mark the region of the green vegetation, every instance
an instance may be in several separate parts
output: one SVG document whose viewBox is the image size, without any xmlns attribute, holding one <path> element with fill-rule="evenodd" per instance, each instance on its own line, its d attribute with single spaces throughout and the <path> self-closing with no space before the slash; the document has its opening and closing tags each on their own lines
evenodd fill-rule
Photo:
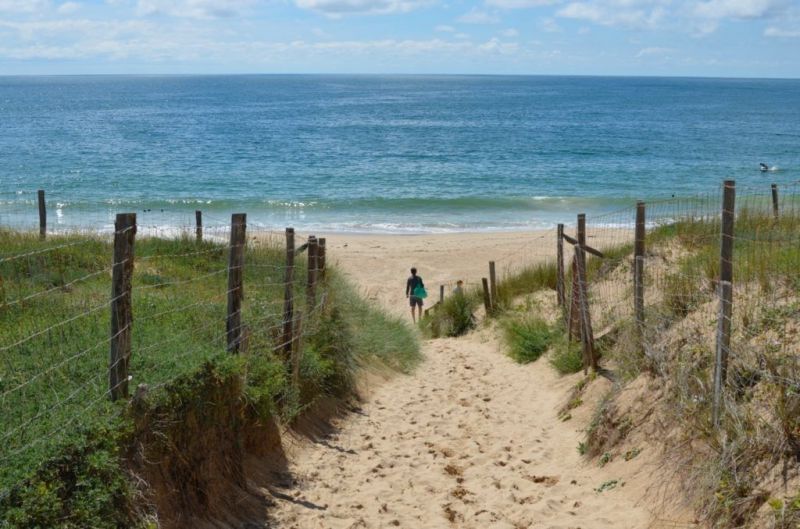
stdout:
<svg viewBox="0 0 800 529">
<path fill-rule="evenodd" d="M 510 317 L 503 320 L 502 325 L 505 339 L 511 358 L 520 363 L 528 363 L 536 360 L 547 351 L 554 338 L 554 334 L 547 322 L 539 318 L 530 316 Z"/>
<path fill-rule="evenodd" d="M 34 235 L 0 230 L 0 380 L 0 440 L 0 527 L 133 527 L 147 518 L 136 506 L 143 500 L 126 470 L 129 444 L 145 433 L 131 426 L 142 410 L 131 409 L 126 403 L 111 403 L 106 395 L 109 345 L 111 245 L 107 238 L 72 234 L 41 241 Z M 225 245 L 212 242 L 197 243 L 194 238 L 164 239 L 139 236 L 136 241 L 133 286 L 133 343 L 130 364 L 132 394 L 141 383 L 150 387 L 147 399 L 165 416 L 183 417 L 183 404 L 197 402 L 197 410 L 216 405 L 210 397 L 191 394 L 222 376 L 242 382 L 230 386 L 224 398 L 248 404 L 246 415 L 228 414 L 243 424 L 268 418 L 289 422 L 321 398 L 347 396 L 357 368 L 375 361 L 399 370 L 410 370 L 419 357 L 418 344 L 411 329 L 398 319 L 387 316 L 367 304 L 335 270 L 329 270 L 312 311 L 305 307 L 305 289 L 299 280 L 295 285 L 295 305 L 303 314 L 303 326 L 300 394 L 293 391 L 285 357 L 276 347 L 280 342 L 284 287 L 283 250 L 256 238 L 248 242 L 245 258 L 243 321 L 246 336 L 242 354 L 233 357 L 225 352 L 226 276 L 227 252 Z M 298 259 L 295 278 L 305 278 L 303 259 Z"/>
<path fill-rule="evenodd" d="M 557 281 L 557 269 L 555 263 L 536 263 L 514 274 L 508 275 L 498 282 L 498 307 L 502 308 L 506 308 L 510 307 L 514 299 L 520 296 L 546 289 L 555 290 Z"/>
<path fill-rule="evenodd" d="M 580 372 L 583 368 L 583 363 L 582 352 L 580 343 L 574 342 L 570 342 L 562 335 L 555 339 L 549 357 L 549 361 L 552 367 L 560 374 L 565 375 Z"/>
<path fill-rule="evenodd" d="M 476 291 L 469 291 L 463 294 L 446 297 L 443 303 L 436 305 L 420 323 L 424 333 L 431 338 L 448 337 L 455 337 L 463 335 L 476 327 L 476 320 L 474 314 L 481 302 L 480 294 Z"/>
</svg>

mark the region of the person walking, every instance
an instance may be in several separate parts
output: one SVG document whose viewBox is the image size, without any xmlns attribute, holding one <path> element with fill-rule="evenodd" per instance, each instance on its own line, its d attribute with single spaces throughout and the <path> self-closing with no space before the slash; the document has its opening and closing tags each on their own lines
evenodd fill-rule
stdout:
<svg viewBox="0 0 800 529">
<path fill-rule="evenodd" d="M 422 278 L 417 273 L 417 269 L 413 266 L 410 270 L 411 274 L 407 281 L 406 288 L 406 296 L 409 300 L 411 309 L 411 313 L 413 322 L 416 323 L 418 319 L 422 318 L 423 299 L 427 296 Z M 417 308 L 418 316 L 415 313 L 415 307 Z"/>
</svg>

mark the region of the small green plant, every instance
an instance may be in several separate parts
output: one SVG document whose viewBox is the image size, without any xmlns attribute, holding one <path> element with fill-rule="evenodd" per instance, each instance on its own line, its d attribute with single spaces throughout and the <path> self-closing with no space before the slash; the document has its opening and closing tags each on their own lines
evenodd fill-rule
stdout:
<svg viewBox="0 0 800 529">
<path fill-rule="evenodd" d="M 537 360 L 549 347 L 553 339 L 553 334 L 548 324 L 542 319 L 528 316 L 521 319 L 517 318 L 507 318 L 503 323 L 504 338 L 509 348 L 509 356 L 519 363 L 528 363 Z"/>
<path fill-rule="evenodd" d="M 565 375 L 579 372 L 583 367 L 582 353 L 580 344 L 568 342 L 565 337 L 554 342 L 549 359 L 550 364 L 560 374 Z"/>
<path fill-rule="evenodd" d="M 625 461 L 629 461 L 635 458 L 641 453 L 642 449 L 637 447 L 627 451 L 626 452 L 623 457 Z"/>
<path fill-rule="evenodd" d="M 426 334 L 432 338 L 445 337 L 455 337 L 463 335 L 476 327 L 476 320 L 474 314 L 479 305 L 479 298 L 476 292 L 468 292 L 464 294 L 452 295 L 446 298 L 443 303 L 438 304 L 419 324 Z"/>
<path fill-rule="evenodd" d="M 625 483 L 615 479 L 616 480 L 610 480 L 605 482 L 601 484 L 598 488 L 594 489 L 596 493 L 601 493 L 606 491 L 611 490 L 618 486 L 623 487 Z"/>
<path fill-rule="evenodd" d="M 599 467 L 603 467 L 612 461 L 613 461 L 613 456 L 610 452 L 606 452 L 600 457 L 599 462 Z"/>
<path fill-rule="evenodd" d="M 588 449 L 586 442 L 580 441 L 577 448 L 579 454 L 583 456 L 587 453 L 587 449 Z"/>
</svg>

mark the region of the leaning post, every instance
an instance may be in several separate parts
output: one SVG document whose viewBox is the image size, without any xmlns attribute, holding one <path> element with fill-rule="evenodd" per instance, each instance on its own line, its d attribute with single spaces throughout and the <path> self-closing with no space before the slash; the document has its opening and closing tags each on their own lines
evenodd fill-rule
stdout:
<svg viewBox="0 0 800 529">
<path fill-rule="evenodd" d="M 112 401 L 128 397 L 129 364 L 131 353 L 132 329 L 132 280 L 134 265 L 134 245 L 136 230 L 136 213 L 124 213 L 116 216 L 114 237 L 111 310 L 111 331 L 109 369 L 109 392 Z"/>
<path fill-rule="evenodd" d="M 241 309 L 243 297 L 243 277 L 244 255 L 246 236 L 246 213 L 232 214 L 231 222 L 230 249 L 228 271 L 228 296 L 226 327 L 227 337 L 227 350 L 232 353 L 238 353 L 242 339 Z"/>
<path fill-rule="evenodd" d="M 712 413 L 712 420 L 715 427 L 719 426 L 724 388 L 726 384 L 728 361 L 731 339 L 731 327 L 733 292 L 733 254 L 735 211 L 735 181 L 727 179 L 724 183 L 722 211 L 720 263 L 720 279 L 718 287 L 719 305 L 714 376 L 714 389 Z"/>
</svg>

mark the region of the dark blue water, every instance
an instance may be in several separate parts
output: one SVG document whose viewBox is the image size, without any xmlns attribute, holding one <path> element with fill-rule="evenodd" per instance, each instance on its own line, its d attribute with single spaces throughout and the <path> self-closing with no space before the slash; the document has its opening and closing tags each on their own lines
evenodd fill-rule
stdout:
<svg viewBox="0 0 800 529">
<path fill-rule="evenodd" d="M 128 210 L 154 209 L 187 214 L 197 208 L 222 217 L 234 210 L 247 211 L 252 220 L 269 225 L 365 231 L 438 231 L 537 227 L 569 218 L 579 209 L 591 214 L 630 204 L 632 200 L 707 192 L 729 177 L 741 183 L 784 182 L 800 179 L 800 81 L 645 78 L 422 76 L 82 76 L 74 77 L 0 77 L 0 218 L 34 213 L 32 191 L 44 187 L 61 223 Z M 780 169 L 765 176 L 757 170 L 761 161 Z"/>
</svg>

